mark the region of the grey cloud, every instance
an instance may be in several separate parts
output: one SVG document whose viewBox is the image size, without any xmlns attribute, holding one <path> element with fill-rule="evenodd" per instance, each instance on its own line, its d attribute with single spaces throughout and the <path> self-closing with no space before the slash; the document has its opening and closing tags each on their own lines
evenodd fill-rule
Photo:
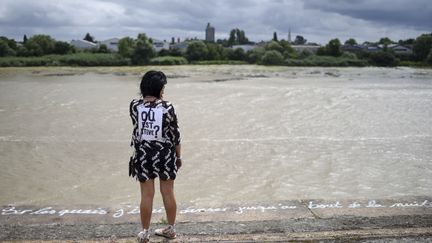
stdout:
<svg viewBox="0 0 432 243">
<path fill-rule="evenodd" d="M 342 0 L 330 1 L 332 0 L 310 0 L 305 2 L 305 9 L 316 9 L 329 12 L 336 13 L 354 18 L 361 19 L 379 24 L 403 26 L 409 26 L 418 29 L 432 28 L 432 5 L 430 0 L 362 0 L 358 1 Z"/>
<path fill-rule="evenodd" d="M 0 15 L 0 21 L 1 25 L 13 25 L 17 27 L 31 27 L 36 24 L 40 26 L 53 26 L 68 24 L 68 20 L 64 18 L 68 13 L 61 13 L 60 10 L 52 9 L 51 6 L 41 5 L 34 2 L 14 1 L 8 1 L 7 11 Z M 52 19 L 54 17 L 55 21 Z"/>
<path fill-rule="evenodd" d="M 143 32 L 156 39 L 169 39 L 173 37 L 193 37 L 204 38 L 204 28 L 209 21 L 215 27 L 217 38 L 228 38 L 230 29 L 237 28 L 244 29 L 249 39 L 256 41 L 271 39 L 273 32 L 278 32 L 280 38 L 286 38 L 288 29 L 292 30 L 294 36 L 300 34 L 312 41 L 324 43 L 335 37 L 344 38 L 348 36 L 363 39 L 376 39 L 384 33 L 394 34 L 393 38 L 404 38 L 403 35 L 420 33 L 431 28 L 431 9 L 425 0 L 396 0 L 392 1 L 364 0 L 351 1 L 345 0 L 242 0 L 220 0 L 216 1 L 196 0 L 87 0 L 38 1 L 24 0 L 3 0 L 0 9 L 0 34 L 21 39 L 23 34 L 35 34 L 40 33 L 49 34 L 57 39 L 69 40 L 83 37 L 88 31 L 99 40 L 104 38 L 130 36 L 134 37 Z M 402 26 L 408 26 L 405 34 L 401 32 Z M 406 36 L 406 38 L 417 36 Z"/>
</svg>

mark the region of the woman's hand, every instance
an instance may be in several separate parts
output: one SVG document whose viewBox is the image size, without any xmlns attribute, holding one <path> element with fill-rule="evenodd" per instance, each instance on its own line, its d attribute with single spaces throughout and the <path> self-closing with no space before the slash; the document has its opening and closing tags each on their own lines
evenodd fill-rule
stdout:
<svg viewBox="0 0 432 243">
<path fill-rule="evenodd" d="M 182 164 L 182 159 L 181 158 L 177 158 L 175 164 L 176 162 L 177 170 L 181 168 Z"/>
</svg>

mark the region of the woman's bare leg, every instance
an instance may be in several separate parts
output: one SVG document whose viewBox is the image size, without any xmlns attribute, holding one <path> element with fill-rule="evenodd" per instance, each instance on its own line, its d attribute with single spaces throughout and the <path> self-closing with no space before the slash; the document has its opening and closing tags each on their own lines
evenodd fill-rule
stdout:
<svg viewBox="0 0 432 243">
<path fill-rule="evenodd" d="M 143 229 L 149 229 L 152 213 L 152 209 L 154 193 L 154 180 L 148 180 L 145 182 L 140 182 L 141 194 L 140 212 L 141 222 Z"/>
<path fill-rule="evenodd" d="M 173 225 L 175 224 L 177 208 L 176 201 L 174 194 L 174 180 L 160 180 L 160 191 L 162 195 L 164 206 L 166 211 L 167 219 L 169 225 Z"/>
</svg>

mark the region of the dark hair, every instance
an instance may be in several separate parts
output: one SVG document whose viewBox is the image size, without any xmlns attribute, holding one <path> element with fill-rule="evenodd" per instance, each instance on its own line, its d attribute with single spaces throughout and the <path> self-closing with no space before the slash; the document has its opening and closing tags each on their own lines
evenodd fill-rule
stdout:
<svg viewBox="0 0 432 243">
<path fill-rule="evenodd" d="M 143 97 L 148 96 L 154 96 L 158 98 L 160 98 L 160 93 L 164 86 L 167 82 L 166 77 L 164 73 L 160 71 L 152 71 L 154 70 L 146 72 L 142 78 L 140 86 L 141 93 Z"/>
</svg>

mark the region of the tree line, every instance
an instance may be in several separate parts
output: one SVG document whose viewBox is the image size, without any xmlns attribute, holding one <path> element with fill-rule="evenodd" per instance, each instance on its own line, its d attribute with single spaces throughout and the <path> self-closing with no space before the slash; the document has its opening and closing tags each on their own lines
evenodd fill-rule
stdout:
<svg viewBox="0 0 432 243">
<path fill-rule="evenodd" d="M 190 61 L 221 60 L 233 60 L 244 61 L 248 63 L 271 65 L 313 65 L 318 60 L 325 60 L 319 57 L 327 57 L 326 60 L 347 59 L 351 60 L 347 65 L 365 65 L 388 66 L 395 66 L 403 62 L 407 63 L 432 64 L 432 34 L 423 34 L 414 39 L 401 40 L 397 42 L 385 37 L 374 43 L 370 42 L 362 43 L 366 46 L 382 46 L 377 51 L 371 52 L 361 49 L 355 52 L 343 51 L 341 41 L 336 38 L 331 40 L 325 45 L 319 48 L 316 53 L 306 50 L 298 52 L 292 48 L 292 44 L 296 45 L 305 45 L 308 41 L 302 36 L 296 36 L 295 41 L 291 43 L 283 39 L 279 40 L 275 31 L 271 41 L 264 43 L 253 49 L 245 52 L 242 48 L 233 49 L 226 47 L 239 44 L 251 44 L 245 36 L 243 31 L 236 29 L 231 31 L 229 40 L 218 40 L 216 44 L 202 41 L 195 41 L 190 43 L 184 55 Z M 398 44 L 411 47 L 413 51 L 413 55 L 399 54 L 395 53 L 393 49 L 388 46 L 394 44 Z M 343 43 L 346 45 L 357 46 L 356 39 L 350 38 Z"/>
<path fill-rule="evenodd" d="M 67 42 L 54 40 L 51 36 L 47 35 L 39 34 L 41 35 L 35 35 L 29 38 L 25 34 L 21 43 L 17 43 L 14 39 L 9 39 L 3 36 L 0 36 L 0 57 L 10 56 L 31 57 L 49 55 L 55 54 L 60 55 L 64 55 L 79 52 L 76 48 Z M 106 45 L 101 45 L 97 48 L 92 49 L 87 52 L 100 53 L 106 53 L 110 52 Z M 89 40 L 94 43 L 94 39 L 88 32 L 84 39 L 85 40 Z"/>
<path fill-rule="evenodd" d="M 385 47 L 376 52 L 361 51 L 357 52 L 342 52 L 342 42 L 338 39 L 331 39 L 326 45 L 319 48 L 316 53 L 306 50 L 298 52 L 293 49 L 292 45 L 304 45 L 308 41 L 302 36 L 296 36 L 293 44 L 283 39 L 279 40 L 275 31 L 270 42 L 254 43 L 249 40 L 243 30 L 236 28 L 230 31 L 228 39 L 218 40 L 214 43 L 197 40 L 188 40 L 187 50 L 181 50 L 176 48 L 164 49 L 158 52 L 153 48 L 153 40 L 144 33 L 140 33 L 136 38 L 126 37 L 119 40 L 118 47 L 118 53 L 109 56 L 110 60 L 115 55 L 128 65 L 202 63 L 216 63 L 231 62 L 271 65 L 350 65 L 363 66 L 367 65 L 388 66 L 395 66 L 401 62 L 410 63 L 432 64 L 432 34 L 423 34 L 414 39 L 402 40 L 396 42 L 385 37 L 374 43 L 368 42 L 362 43 L 368 45 L 380 45 Z M 47 35 L 35 35 L 29 38 L 25 35 L 21 44 L 12 39 L 0 36 L 0 57 L 39 57 L 49 55 L 69 55 L 82 52 L 95 53 L 111 53 L 106 45 L 100 45 L 96 48 L 84 51 L 76 49 L 67 42 L 58 41 Z M 396 43 L 412 46 L 414 55 L 398 55 L 388 46 Z M 248 51 L 241 48 L 232 49 L 233 45 L 257 44 L 254 48 Z M 92 42 L 96 42 L 94 37 L 87 33 L 83 39 Z M 356 40 L 351 38 L 345 41 L 346 45 L 357 45 Z"/>
</svg>

